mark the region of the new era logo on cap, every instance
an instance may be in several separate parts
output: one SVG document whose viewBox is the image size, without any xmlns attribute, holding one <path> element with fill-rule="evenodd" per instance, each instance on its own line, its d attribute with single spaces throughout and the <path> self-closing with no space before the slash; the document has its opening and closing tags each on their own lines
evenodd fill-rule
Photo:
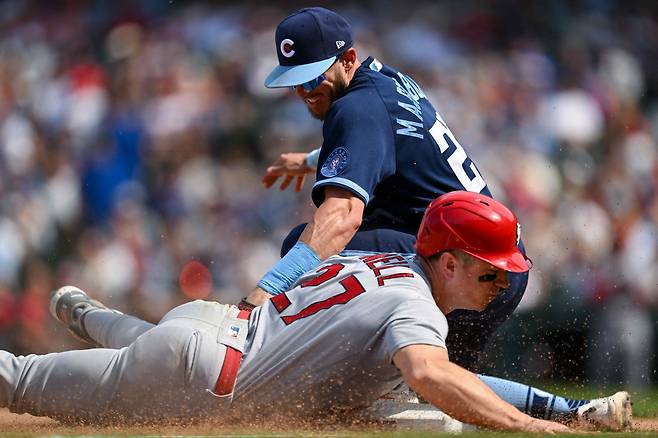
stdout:
<svg viewBox="0 0 658 438">
<path fill-rule="evenodd" d="M 336 46 L 338 49 L 342 48 L 345 44 L 345 42 L 341 40 L 337 41 L 336 42 Z"/>
</svg>

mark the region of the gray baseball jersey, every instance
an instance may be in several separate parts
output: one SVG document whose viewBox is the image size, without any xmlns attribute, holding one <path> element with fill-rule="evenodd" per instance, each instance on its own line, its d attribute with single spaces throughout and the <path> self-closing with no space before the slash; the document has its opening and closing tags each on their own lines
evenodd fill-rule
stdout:
<svg viewBox="0 0 658 438">
<path fill-rule="evenodd" d="M 228 345 L 246 351 L 233 396 L 233 405 L 245 413 L 285 413 L 303 415 L 363 407 L 391 390 L 401 381 L 401 375 L 392 363 L 392 356 L 402 347 L 413 344 L 445 345 L 447 322 L 434 303 L 427 282 L 418 266 L 400 254 L 370 254 L 359 257 L 331 257 L 316 270 L 301 277 L 295 288 L 254 311 L 248 323 L 235 319 L 237 307 L 197 300 L 174 308 L 156 325 L 111 310 L 97 309 L 85 314 L 84 325 L 89 336 L 105 348 L 26 356 L 19 356 L 0 350 L 0 407 L 8 407 L 12 412 L 45 415 L 60 419 L 81 419 L 94 421 L 153 420 L 196 417 L 206 418 L 225 415 L 232 396 L 216 396 L 213 391 L 220 375 Z"/>
<path fill-rule="evenodd" d="M 233 404 L 240 408 L 257 407 L 262 415 L 262 407 L 285 408 L 286 412 L 308 415 L 336 410 L 363 407 L 390 391 L 402 381 L 401 373 L 392 363 L 393 356 L 400 349 L 411 344 L 425 344 L 444 347 L 448 329 L 446 319 L 435 304 L 426 279 L 420 268 L 411 258 L 398 254 L 365 254 L 360 257 L 335 256 L 328 259 L 317 269 L 302 276 L 291 290 L 274 298 L 270 302 L 254 311 L 242 365 L 239 373 Z"/>
</svg>

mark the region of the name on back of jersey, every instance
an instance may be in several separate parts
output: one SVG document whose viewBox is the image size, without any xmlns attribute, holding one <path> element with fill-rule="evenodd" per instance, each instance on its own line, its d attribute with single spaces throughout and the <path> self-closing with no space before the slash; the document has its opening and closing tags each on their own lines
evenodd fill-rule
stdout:
<svg viewBox="0 0 658 438">
<path fill-rule="evenodd" d="M 386 281 L 389 281 L 395 279 L 409 277 L 414 277 L 414 274 L 410 272 L 391 272 L 391 269 L 402 267 L 409 268 L 409 264 L 403 255 L 390 253 L 390 254 L 383 253 L 385 254 L 377 254 L 359 257 L 359 258 L 371 269 L 377 280 L 379 286 L 384 286 Z"/>
<path fill-rule="evenodd" d="M 390 78 L 395 82 L 397 93 L 406 98 L 408 102 L 397 101 L 399 107 L 406 111 L 404 114 L 414 115 L 413 120 L 409 120 L 402 118 L 396 118 L 396 122 L 400 127 L 396 130 L 396 134 L 409 136 L 423 139 L 425 135 L 418 130 L 423 127 L 423 121 L 422 110 L 418 100 L 426 97 L 424 93 L 414 80 L 398 71 L 399 82 L 396 78 Z"/>
</svg>

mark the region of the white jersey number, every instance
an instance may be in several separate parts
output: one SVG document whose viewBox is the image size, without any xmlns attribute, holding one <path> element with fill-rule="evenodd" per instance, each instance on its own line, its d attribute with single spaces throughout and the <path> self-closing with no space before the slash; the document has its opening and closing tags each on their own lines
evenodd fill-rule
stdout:
<svg viewBox="0 0 658 438">
<path fill-rule="evenodd" d="M 449 165 L 460 182 L 467 191 L 478 193 L 487 185 L 472 161 L 469 167 L 474 175 L 474 178 L 469 177 L 464 169 L 463 165 L 467 158 L 467 154 L 459 143 L 454 137 L 449 129 L 438 113 L 436 113 L 437 120 L 429 131 L 431 135 L 438 145 L 442 154 L 454 147 L 454 150 L 447 160 Z"/>
</svg>

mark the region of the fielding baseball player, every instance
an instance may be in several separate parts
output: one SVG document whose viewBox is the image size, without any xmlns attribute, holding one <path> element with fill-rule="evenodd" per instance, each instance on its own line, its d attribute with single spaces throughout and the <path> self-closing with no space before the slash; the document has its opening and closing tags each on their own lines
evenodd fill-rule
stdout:
<svg viewBox="0 0 658 438">
<path fill-rule="evenodd" d="M 0 350 L 0 407 L 8 407 L 12 412 L 45 415 L 58 419 L 111 422 L 222 418 L 245 416 L 252 420 L 273 417 L 310 419 L 360 410 L 404 381 L 429 401 L 461 421 L 491 428 L 559 433 L 570 429 L 560 424 L 528 416 L 501 399 L 473 374 L 449 361 L 445 343 L 448 327 L 445 315 L 456 309 L 483 310 L 508 283 L 507 272 L 524 272 L 530 268 L 517 246 L 517 220 L 505 206 L 485 196 L 466 192 L 454 192 L 438 198 L 428 209 L 420 230 L 416 258 L 397 254 L 366 254 L 359 257 L 334 256 L 300 278 L 293 288 L 250 312 L 216 302 L 194 301 L 171 310 L 156 326 L 105 307 L 74 287 L 66 286 L 53 293 L 50 311 L 78 338 L 105 348 L 18 357 Z M 609 411 L 602 416 L 610 418 L 618 414 Z M 586 417 L 594 413 L 589 409 L 580 413 Z"/>
<path fill-rule="evenodd" d="M 259 283 L 259 289 L 250 294 L 247 301 L 260 305 L 263 299 L 285 291 L 298 275 L 316 266 L 320 261 L 345 249 L 353 250 L 413 253 L 416 235 L 425 209 L 434 198 L 449 191 L 465 190 L 492 196 L 483 177 L 420 87 L 411 77 L 373 58 L 358 61 L 350 25 L 343 17 L 327 9 L 316 7 L 300 10 L 284 19 L 276 29 L 275 42 L 279 64 L 265 80 L 266 87 L 291 87 L 306 104 L 311 115 L 323 121 L 323 146 L 309 154 L 285 154 L 269 169 L 263 181 L 268 188 L 282 175 L 284 188 L 296 177 L 299 189 L 307 172 L 317 171 L 312 197 L 317 209 L 311 221 L 294 229 L 283 244 L 284 257 Z M 456 311 L 449 315 L 450 335 L 447 341 L 454 362 L 473 370 L 477 369 L 478 356 L 497 327 L 509 317 L 521 299 L 527 283 L 527 273 L 510 273 L 510 286 L 482 312 Z"/>
</svg>

